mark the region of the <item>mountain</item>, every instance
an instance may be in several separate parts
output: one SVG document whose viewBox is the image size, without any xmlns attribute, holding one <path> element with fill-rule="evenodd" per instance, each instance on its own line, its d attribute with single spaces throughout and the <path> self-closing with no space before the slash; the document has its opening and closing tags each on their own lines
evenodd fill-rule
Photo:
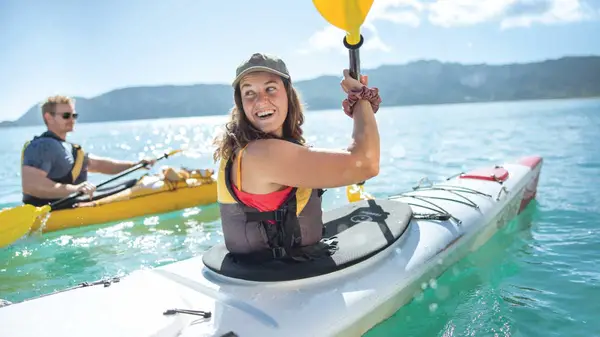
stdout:
<svg viewBox="0 0 600 337">
<path fill-rule="evenodd" d="M 379 87 L 383 106 L 524 100 L 533 99 L 576 98 L 600 96 L 600 56 L 577 56 L 539 62 L 500 65 L 444 63 L 433 60 L 423 60 L 401 65 L 386 65 L 373 69 L 363 69 L 363 73 L 368 74 L 370 85 Z M 132 87 L 114 90 L 93 98 L 76 97 L 77 110 L 80 114 L 79 122 L 95 122 L 228 114 L 233 103 L 231 86 L 227 84 L 197 84 L 193 85 L 171 85 L 147 87 Z M 313 110 L 340 108 L 344 95 L 339 86 L 341 76 L 322 76 L 311 80 L 299 81 L 295 83 L 307 108 Z M 18 126 L 39 125 L 43 124 L 38 105 L 34 106 L 15 122 L 1 122 L 0 126 Z"/>
</svg>

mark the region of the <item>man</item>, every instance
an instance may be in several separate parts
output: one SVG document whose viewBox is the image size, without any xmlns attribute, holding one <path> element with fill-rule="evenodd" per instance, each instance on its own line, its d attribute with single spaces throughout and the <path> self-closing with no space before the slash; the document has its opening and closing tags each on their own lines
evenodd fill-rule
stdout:
<svg viewBox="0 0 600 337">
<path fill-rule="evenodd" d="M 148 168 L 155 163 L 155 159 L 137 162 L 119 161 L 107 158 L 102 158 L 84 153 L 80 146 L 66 141 L 67 133 L 72 132 L 77 116 L 74 98 L 58 95 L 47 98 L 41 108 L 43 120 L 47 127 L 47 131 L 25 144 L 22 156 L 22 179 L 23 203 L 39 206 L 47 204 L 77 192 L 82 192 L 91 198 L 97 187 L 87 181 L 87 172 L 95 172 L 109 174 L 117 174 L 139 163 L 146 163 Z"/>
</svg>

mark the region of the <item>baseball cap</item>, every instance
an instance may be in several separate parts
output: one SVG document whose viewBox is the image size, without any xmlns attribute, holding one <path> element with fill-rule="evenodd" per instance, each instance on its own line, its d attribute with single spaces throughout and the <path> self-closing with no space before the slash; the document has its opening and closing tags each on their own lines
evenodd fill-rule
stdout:
<svg viewBox="0 0 600 337">
<path fill-rule="evenodd" d="M 233 88 L 237 85 L 243 76 L 249 73 L 257 71 L 266 71 L 283 77 L 287 79 L 291 79 L 286 65 L 281 59 L 275 56 L 263 53 L 254 53 L 251 57 L 239 65 L 236 70 L 236 76 L 232 84 Z"/>
</svg>

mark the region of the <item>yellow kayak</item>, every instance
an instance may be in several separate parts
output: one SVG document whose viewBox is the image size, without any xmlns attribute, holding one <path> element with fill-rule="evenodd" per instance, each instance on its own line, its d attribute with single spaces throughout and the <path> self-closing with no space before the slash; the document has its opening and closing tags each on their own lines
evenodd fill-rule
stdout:
<svg viewBox="0 0 600 337">
<path fill-rule="evenodd" d="M 178 171 L 168 168 L 160 174 L 154 175 L 145 175 L 138 179 L 131 180 L 114 186 L 98 190 L 92 201 L 80 198 L 76 204 L 67 208 L 53 210 L 47 219 L 43 216 L 37 217 L 30 231 L 50 232 L 70 228 L 106 223 L 140 216 L 170 212 L 187 208 L 214 203 L 217 199 L 217 184 L 212 176 L 214 172 L 210 170 L 190 170 L 182 169 Z"/>
</svg>

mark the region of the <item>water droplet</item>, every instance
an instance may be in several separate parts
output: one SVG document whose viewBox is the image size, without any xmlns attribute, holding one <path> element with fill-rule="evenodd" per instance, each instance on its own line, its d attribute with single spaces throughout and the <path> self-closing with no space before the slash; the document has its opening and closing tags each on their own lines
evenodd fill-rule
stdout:
<svg viewBox="0 0 600 337">
<path fill-rule="evenodd" d="M 432 289 L 436 289 L 437 287 L 437 283 L 436 279 L 432 279 L 429 281 L 429 285 Z"/>
<path fill-rule="evenodd" d="M 429 306 L 430 313 L 431 312 L 433 312 L 437 310 L 438 306 L 438 304 L 436 303 L 431 303 Z"/>
</svg>

